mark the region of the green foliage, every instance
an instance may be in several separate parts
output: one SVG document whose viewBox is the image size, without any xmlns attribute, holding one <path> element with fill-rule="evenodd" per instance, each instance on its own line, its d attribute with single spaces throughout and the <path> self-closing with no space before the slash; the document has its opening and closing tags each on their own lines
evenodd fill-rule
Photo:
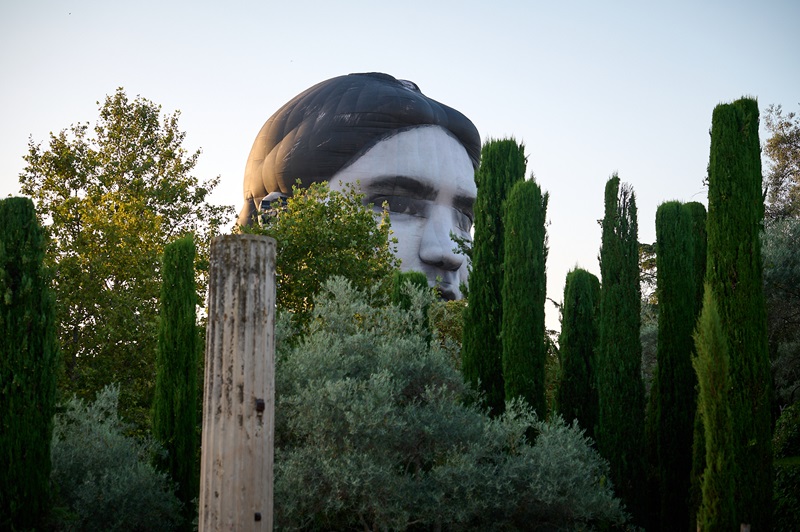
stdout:
<svg viewBox="0 0 800 532">
<path fill-rule="evenodd" d="M 639 258 L 640 282 L 643 304 L 648 304 L 656 306 L 658 301 L 656 292 L 657 280 L 657 264 L 656 243 L 649 244 L 645 243 L 639 243 Z"/>
<path fill-rule="evenodd" d="M 694 254 L 693 208 L 676 201 L 660 204 L 656 214 L 658 297 L 658 382 L 655 409 L 657 432 L 658 477 L 660 481 L 660 525 L 662 530 L 686 530 L 689 526 L 689 512 L 686 495 L 689 489 L 692 460 L 692 444 L 696 406 L 695 395 L 696 379 L 691 360 L 693 349 L 692 335 L 697 317 L 696 313 L 695 296 L 697 292 Z"/>
<path fill-rule="evenodd" d="M 579 424 L 591 437 L 594 433 L 597 417 L 598 399 L 595 366 L 595 350 L 599 336 L 598 326 L 600 299 L 600 282 L 596 276 L 585 270 L 577 268 L 567 274 L 564 291 L 561 331 L 559 340 L 561 368 L 561 377 L 556 399 L 557 411 L 566 420 L 577 419 Z"/>
<path fill-rule="evenodd" d="M 796 403 L 784 409 L 776 423 L 773 440 L 775 458 L 774 508 L 775 530 L 788 532 L 800 529 L 800 403 Z"/>
<path fill-rule="evenodd" d="M 697 530 L 734 530 L 737 524 L 734 498 L 735 464 L 733 421 L 730 406 L 731 384 L 728 344 L 711 286 L 707 284 L 703 307 L 694 336 L 697 355 L 691 360 L 698 378 L 698 408 L 704 424 L 705 458 L 705 468 L 702 481 L 702 502 L 697 515 Z"/>
<path fill-rule="evenodd" d="M 276 239 L 277 245 L 276 275 L 278 284 L 277 297 L 278 308 L 292 313 L 296 324 L 306 326 L 314 308 L 314 297 L 328 279 L 333 276 L 343 276 L 362 289 L 378 284 L 378 297 L 388 300 L 392 287 L 392 272 L 399 266 L 391 248 L 395 239 L 390 239 L 391 231 L 388 211 L 379 208 L 377 216 L 372 206 L 363 205 L 363 196 L 348 186 L 344 192 L 332 191 L 324 181 L 303 189 L 295 186 L 286 206 L 271 213 L 261 226 L 240 227 L 243 232 L 268 235 Z"/>
<path fill-rule="evenodd" d="M 60 384 L 66 393 L 88 398 L 109 382 L 120 382 L 123 416 L 136 422 L 140 430 L 148 425 L 155 371 L 158 296 L 160 287 L 160 261 L 164 246 L 178 236 L 194 231 L 198 244 L 198 291 L 204 295 L 209 243 L 219 226 L 233 218 L 233 208 L 210 206 L 207 201 L 219 178 L 200 183 L 192 174 L 200 152 L 187 153 L 183 146 L 185 134 L 178 127 L 179 113 L 160 117 L 161 107 L 139 96 L 131 102 L 121 88 L 99 105 L 99 117 L 91 134 L 88 123 L 80 123 L 51 136 L 45 148 L 31 139 L 20 179 L 20 191 L 36 201 L 39 217 L 50 235 L 47 263 L 55 270 L 54 286 L 57 303 L 58 334 L 64 354 L 66 377 Z"/>
<path fill-rule="evenodd" d="M 689 212 L 692 224 L 691 226 L 692 236 L 691 240 L 693 247 L 692 253 L 693 261 L 693 267 L 692 269 L 694 277 L 693 286 L 695 287 L 694 302 L 694 315 L 699 316 L 703 305 L 707 260 L 707 213 L 704 205 L 697 202 L 690 202 L 685 204 L 683 208 Z"/>
<path fill-rule="evenodd" d="M 434 333 L 440 347 L 449 354 L 453 368 L 461 371 L 461 354 L 463 333 L 464 315 L 468 299 L 446 301 L 434 301 L 429 310 L 429 315 Z"/>
<path fill-rule="evenodd" d="M 474 236 L 471 255 L 472 259 L 469 281 L 469 304 L 466 308 L 462 355 L 462 370 L 467 381 L 480 388 L 485 395 L 488 404 L 495 415 L 503 411 L 505 392 L 502 371 L 502 342 L 500 337 L 503 307 L 502 296 L 504 253 L 504 231 L 503 212 L 505 199 L 514 184 L 524 179 L 526 162 L 524 147 L 512 139 L 487 141 L 482 148 L 481 163 L 475 177 L 478 190 L 474 209 L 475 213 Z"/>
<path fill-rule="evenodd" d="M 639 276 L 638 231 L 637 212 L 634 192 L 628 184 L 621 185 L 616 173 L 607 182 L 605 192 L 605 215 L 602 222 L 602 246 L 600 252 L 600 265 L 602 280 L 600 311 L 599 343 L 597 360 L 598 422 L 596 434 L 600 451 L 609 461 L 613 478 L 618 487 L 618 492 L 636 517 L 642 513 L 642 486 L 644 482 L 644 388 L 641 377 L 640 311 L 641 307 Z"/>
<path fill-rule="evenodd" d="M 399 272 L 399 270 L 395 270 L 392 275 L 392 287 L 391 300 L 392 304 L 398 305 L 405 310 L 409 309 L 411 305 L 411 297 L 415 289 L 429 290 L 427 277 L 424 273 L 416 271 Z M 432 339 L 432 334 L 430 331 L 430 321 L 429 314 L 430 304 L 423 309 L 424 319 L 429 328 L 429 332 L 426 338 L 429 343 Z"/>
<path fill-rule="evenodd" d="M 690 202 L 685 204 L 684 209 L 688 210 L 692 219 L 693 269 L 695 291 L 694 302 L 694 315 L 699 316 L 703 304 L 707 257 L 707 215 L 705 206 L 697 202 Z M 701 416 L 697 412 L 697 406 L 695 406 L 694 422 L 692 444 L 692 461 L 688 502 L 689 510 L 690 530 L 696 530 L 696 516 L 700 506 L 702 498 L 701 486 L 702 480 L 702 473 L 705 468 L 705 446 L 703 433 L 704 429 Z"/>
<path fill-rule="evenodd" d="M 189 235 L 169 244 L 165 248 L 162 265 L 163 272 L 157 358 L 157 370 L 152 425 L 153 435 L 166 450 L 166 457 L 161 464 L 178 486 L 177 495 L 189 513 L 193 511 L 192 500 L 198 496 L 199 482 L 196 458 L 198 449 L 196 404 L 198 392 L 197 376 L 199 345 L 199 332 L 196 324 L 197 296 L 194 283 L 194 263 L 196 252 L 193 236 Z M 191 516 L 187 515 L 187 520 L 191 524 Z"/>
<path fill-rule="evenodd" d="M 538 183 L 533 179 L 517 182 L 509 192 L 504 211 L 504 261 L 502 295 L 502 366 L 506 401 L 519 397 L 524 398 L 543 419 L 547 412 L 545 397 L 545 365 L 547 354 L 545 331 L 546 267 L 547 253 L 546 214 L 549 195 L 542 192 Z"/>
<path fill-rule="evenodd" d="M 427 276 L 422 272 L 414 271 L 402 272 L 397 270 L 392 273 L 392 286 L 391 301 L 393 304 L 400 305 L 403 309 L 408 310 L 411 304 L 411 298 L 406 286 L 408 284 L 421 289 L 426 289 L 428 286 Z"/>
<path fill-rule="evenodd" d="M 298 344 L 278 337 L 276 388 L 275 514 L 276 528 L 322 530 L 368 529 L 373 530 L 437 529 L 458 530 L 529 530 L 532 524 L 551 529 L 581 528 L 591 523 L 619 524 L 625 519 L 617 500 L 613 498 L 607 467 L 576 425 L 566 425 L 559 417 L 547 423 L 537 420 L 532 410 L 520 401 L 510 403 L 504 415 L 491 418 L 474 404 L 467 406 L 463 400 L 472 393 L 436 343 L 428 344 L 423 308 L 431 302 L 430 290 L 415 290 L 408 312 L 397 306 L 375 307 L 343 279 L 333 279 L 319 295 L 309 331 Z M 529 433 L 538 434 L 534 442 L 526 440 Z M 285 324 L 275 328 L 285 332 Z"/>
<path fill-rule="evenodd" d="M 800 219 L 771 220 L 762 234 L 762 255 L 764 270 L 764 290 L 766 303 L 769 346 L 777 405 L 791 404 L 800 400 L 800 254 L 797 247 L 800 242 Z"/>
<path fill-rule="evenodd" d="M 658 369 L 656 365 L 653 372 L 649 393 L 646 397 L 644 446 L 645 452 L 644 458 L 645 466 L 645 481 L 644 488 L 646 492 L 644 505 L 641 512 L 642 516 L 640 520 L 644 529 L 659 530 L 661 499 L 658 448 L 658 425 L 659 421 L 657 409 L 658 393 Z M 655 338 L 657 342 L 657 325 Z"/>
<path fill-rule="evenodd" d="M 707 220 L 708 240 L 707 280 L 717 303 L 730 356 L 731 402 L 735 464 L 736 508 L 738 522 L 749 524 L 756 530 L 770 530 L 772 481 L 771 418 L 772 397 L 759 234 L 763 223 L 764 207 L 761 185 L 761 165 L 758 132 L 758 108 L 755 99 L 742 99 L 730 104 L 720 104 L 713 111 L 709 168 L 708 216 Z"/>
<path fill-rule="evenodd" d="M 118 415 L 119 387 L 107 386 L 100 391 L 92 404 L 75 397 L 67 402 L 65 411 L 55 417 L 52 447 L 52 482 L 57 487 L 61 502 L 68 509 L 62 521 L 56 525 L 63 530 L 153 531 L 174 529 L 180 519 L 180 503 L 173 493 L 173 488 L 166 473 L 158 473 L 150 463 L 152 456 L 161 450 L 155 440 L 135 438 L 124 434 L 127 428 Z"/>
<path fill-rule="evenodd" d="M 692 467 L 690 477 L 689 501 L 690 521 L 690 530 L 697 530 L 697 518 L 702 502 L 702 489 L 703 475 L 706 466 L 705 425 L 698 400 L 698 405 L 696 410 L 693 434 L 692 459 Z"/>
<path fill-rule="evenodd" d="M 7 198 L 0 201 L 0 457 L 2 471 L 0 478 L 0 529 L 27 529 L 35 527 L 50 502 L 50 443 L 59 357 L 55 335 L 54 301 L 49 285 L 49 273 L 44 266 L 45 234 L 37 220 L 33 204 L 28 198 Z"/>
<path fill-rule="evenodd" d="M 764 145 L 764 152 L 769 162 L 768 170 L 764 175 L 764 187 L 767 192 L 768 207 L 767 216 L 771 219 L 789 217 L 797 219 L 800 215 L 800 115 L 794 112 L 789 112 L 784 115 L 782 105 L 769 105 L 765 111 L 764 122 L 770 135 Z"/>
</svg>

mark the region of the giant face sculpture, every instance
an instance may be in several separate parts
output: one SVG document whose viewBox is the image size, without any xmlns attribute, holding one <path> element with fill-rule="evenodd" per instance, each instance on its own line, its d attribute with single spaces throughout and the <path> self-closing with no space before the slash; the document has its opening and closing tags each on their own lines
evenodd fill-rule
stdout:
<svg viewBox="0 0 800 532">
<path fill-rule="evenodd" d="M 459 112 L 424 96 L 415 84 L 383 74 L 372 73 L 343 76 L 325 81 L 300 94 L 281 108 L 265 123 L 255 141 L 246 167 L 244 185 L 245 204 L 239 216 L 239 224 L 249 223 L 256 214 L 262 198 L 275 193 L 289 195 L 298 178 L 304 187 L 318 181 L 329 181 L 333 190 L 341 190 L 346 184 L 355 184 L 365 195 L 365 201 L 377 205 L 388 204 L 402 269 L 422 271 L 447 299 L 460 299 L 459 283 L 467 281 L 466 257 L 455 253 L 451 234 L 469 239 L 472 222 L 472 208 L 476 193 L 474 174 L 480 151 L 480 138 L 474 125 Z"/>
</svg>

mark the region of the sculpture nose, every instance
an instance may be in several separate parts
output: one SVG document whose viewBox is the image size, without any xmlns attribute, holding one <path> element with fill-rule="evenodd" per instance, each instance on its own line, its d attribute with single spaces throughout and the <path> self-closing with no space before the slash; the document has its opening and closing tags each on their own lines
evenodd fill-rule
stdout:
<svg viewBox="0 0 800 532">
<path fill-rule="evenodd" d="M 437 205 L 432 207 L 424 227 L 420 244 L 419 257 L 423 262 L 442 269 L 452 271 L 458 270 L 462 265 L 465 259 L 462 255 L 452 252 L 456 245 L 451 239 L 450 234 L 454 227 L 451 207 Z"/>
</svg>

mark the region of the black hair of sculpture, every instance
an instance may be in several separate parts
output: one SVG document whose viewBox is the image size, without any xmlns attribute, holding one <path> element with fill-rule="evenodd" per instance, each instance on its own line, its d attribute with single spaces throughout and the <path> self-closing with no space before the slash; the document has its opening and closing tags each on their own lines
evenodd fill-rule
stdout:
<svg viewBox="0 0 800 532">
<path fill-rule="evenodd" d="M 336 77 L 317 84 L 292 99 L 267 120 L 256 137 L 247 162 L 244 181 L 245 204 L 239 216 L 239 224 L 248 224 L 255 214 L 262 199 L 270 193 L 290 194 L 298 179 L 305 188 L 316 181 L 328 181 L 339 171 L 353 162 L 378 142 L 406 130 L 428 125 L 441 126 L 464 146 L 474 168 L 478 166 L 481 144 L 478 132 L 473 123 L 461 113 L 424 95 L 415 83 L 380 73 L 361 73 Z"/>
</svg>

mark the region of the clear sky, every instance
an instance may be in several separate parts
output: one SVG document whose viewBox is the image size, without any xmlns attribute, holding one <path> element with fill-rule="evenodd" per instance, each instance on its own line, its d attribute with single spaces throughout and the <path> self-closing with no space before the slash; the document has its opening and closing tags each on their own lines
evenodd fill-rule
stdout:
<svg viewBox="0 0 800 532">
<path fill-rule="evenodd" d="M 605 180 L 615 171 L 636 190 L 641 242 L 655 241 L 654 218 L 657 205 L 670 199 L 707 202 L 703 182 L 708 160 L 710 118 L 714 105 L 746 95 L 757 97 L 762 110 L 772 103 L 797 111 L 800 101 L 800 7 L 798 0 L 722 1 L 503 1 L 444 0 L 366 1 L 216 1 L 0 0 L 0 197 L 16 193 L 29 135 L 38 142 L 73 123 L 96 120 L 98 103 L 119 86 L 162 105 L 165 112 L 180 110 L 187 150 L 203 149 L 195 174 L 201 179 L 222 176 L 213 202 L 241 206 L 243 170 L 252 143 L 263 122 L 286 101 L 317 82 L 346 73 L 377 71 L 416 82 L 425 94 L 465 113 L 476 125 L 483 139 L 512 136 L 525 144 L 529 170 L 550 194 L 549 223 L 548 296 L 561 301 L 566 271 L 577 265 L 599 275 L 598 256 Z M 548 305 L 548 327 L 558 328 L 557 313 Z"/>
</svg>

